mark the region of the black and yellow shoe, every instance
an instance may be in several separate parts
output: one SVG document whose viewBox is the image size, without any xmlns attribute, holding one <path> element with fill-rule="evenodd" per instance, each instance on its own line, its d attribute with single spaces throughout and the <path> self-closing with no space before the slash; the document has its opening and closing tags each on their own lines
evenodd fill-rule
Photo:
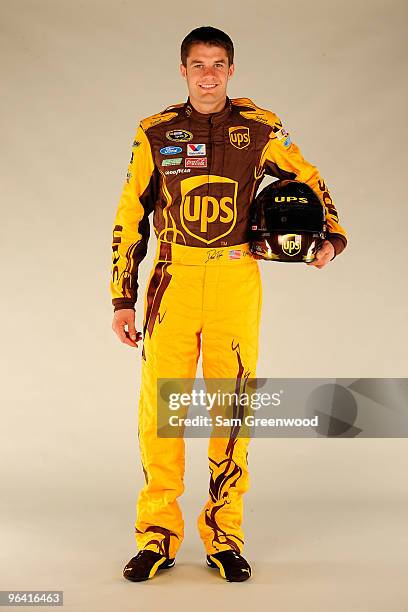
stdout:
<svg viewBox="0 0 408 612">
<path fill-rule="evenodd" d="M 123 571 L 123 576 L 128 580 L 135 582 L 144 581 L 154 577 L 157 571 L 158 570 L 167 569 L 173 567 L 175 564 L 175 559 L 170 559 L 158 553 L 148 549 L 141 549 L 139 553 L 128 562 Z"/>
<path fill-rule="evenodd" d="M 247 561 L 239 554 L 235 551 L 231 550 L 228 550 L 209 555 L 206 558 L 208 566 L 212 568 L 218 568 L 221 576 L 230 582 L 241 582 L 247 580 L 251 577 L 251 568 Z"/>
</svg>

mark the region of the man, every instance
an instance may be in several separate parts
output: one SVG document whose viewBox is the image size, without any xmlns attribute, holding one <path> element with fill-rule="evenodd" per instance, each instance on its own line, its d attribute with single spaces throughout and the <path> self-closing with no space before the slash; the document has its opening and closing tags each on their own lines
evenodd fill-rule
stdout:
<svg viewBox="0 0 408 612">
<path fill-rule="evenodd" d="M 234 379 L 239 383 L 255 376 L 262 293 L 258 263 L 251 255 L 248 242 L 249 206 L 265 174 L 282 179 L 295 179 L 310 185 L 325 205 L 329 234 L 312 265 L 322 268 L 345 248 L 347 241 L 328 190 L 317 169 L 305 160 L 276 115 L 258 107 L 249 99 L 229 99 L 226 92 L 228 81 L 234 75 L 233 42 L 224 32 L 211 27 L 203 27 L 192 31 L 182 42 L 180 71 L 187 83 L 189 99 L 141 121 L 135 136 L 128 172 L 116 216 L 113 235 L 113 266 L 111 287 L 114 310 L 113 328 L 123 343 L 136 348 L 142 336 L 135 328 L 135 310 L 138 266 L 146 254 L 149 235 L 148 215 L 154 211 L 153 223 L 157 241 L 157 253 L 144 298 L 142 370 L 138 434 L 145 485 L 138 498 L 135 532 L 139 552 L 124 568 L 124 577 L 135 582 L 152 578 L 158 569 L 172 568 L 184 535 L 183 519 L 177 500 L 184 490 L 184 438 L 165 438 L 157 436 L 157 378 L 194 378 L 201 348 L 204 378 Z M 207 563 L 229 581 L 243 581 L 251 576 L 251 568 L 242 555 L 244 540 L 242 528 L 243 494 L 248 490 L 247 438 L 239 437 L 232 429 L 228 438 L 210 437 L 209 444 L 210 495 L 198 519 L 198 527 L 207 555 Z"/>
</svg>

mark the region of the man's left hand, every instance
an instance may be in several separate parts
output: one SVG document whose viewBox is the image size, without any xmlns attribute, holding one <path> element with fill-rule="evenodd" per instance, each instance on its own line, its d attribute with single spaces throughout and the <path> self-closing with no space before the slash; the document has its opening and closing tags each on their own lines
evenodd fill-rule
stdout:
<svg viewBox="0 0 408 612">
<path fill-rule="evenodd" d="M 307 263 L 307 265 L 315 266 L 320 269 L 324 267 L 334 256 L 335 254 L 334 248 L 331 242 L 327 240 L 324 240 L 320 249 L 317 251 L 315 260 L 311 262 Z"/>
</svg>

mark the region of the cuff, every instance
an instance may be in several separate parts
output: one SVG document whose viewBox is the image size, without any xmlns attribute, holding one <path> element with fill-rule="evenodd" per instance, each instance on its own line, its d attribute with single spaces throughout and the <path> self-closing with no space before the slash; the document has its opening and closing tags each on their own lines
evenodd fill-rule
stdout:
<svg viewBox="0 0 408 612">
<path fill-rule="evenodd" d="M 338 234 L 328 234 L 325 239 L 331 242 L 334 248 L 334 255 L 331 260 L 332 260 L 337 256 L 345 249 L 347 244 L 347 240 L 345 237 Z"/>
<path fill-rule="evenodd" d="M 135 309 L 135 301 L 130 298 L 116 298 L 112 299 L 112 304 L 114 308 L 114 313 L 118 310 L 127 309 Z"/>
</svg>

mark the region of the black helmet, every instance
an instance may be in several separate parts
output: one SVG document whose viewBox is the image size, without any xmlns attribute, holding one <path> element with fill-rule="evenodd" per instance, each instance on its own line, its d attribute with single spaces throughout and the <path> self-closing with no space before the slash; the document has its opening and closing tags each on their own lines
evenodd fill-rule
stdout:
<svg viewBox="0 0 408 612">
<path fill-rule="evenodd" d="M 250 245 L 251 251 L 256 258 L 274 261 L 287 262 L 310 262 L 314 260 L 316 253 L 325 238 L 326 233 L 325 210 L 317 195 L 307 184 L 293 180 L 283 180 L 274 182 L 267 186 L 259 193 L 251 204 L 250 219 Z"/>
</svg>

